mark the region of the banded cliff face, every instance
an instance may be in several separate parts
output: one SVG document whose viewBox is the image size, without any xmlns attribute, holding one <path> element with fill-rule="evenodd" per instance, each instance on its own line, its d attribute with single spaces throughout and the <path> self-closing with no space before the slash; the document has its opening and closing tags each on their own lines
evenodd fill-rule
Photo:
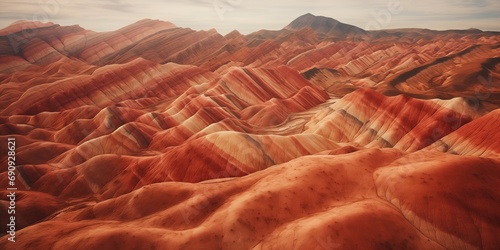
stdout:
<svg viewBox="0 0 500 250">
<path fill-rule="evenodd" d="M 408 248 L 431 249 L 496 249 L 500 247 L 500 170 L 499 119 L 500 37 L 498 33 L 473 30 L 459 31 L 435 31 L 412 29 L 377 31 L 367 31 L 327 18 L 308 14 L 299 18 L 280 31 L 260 31 L 245 36 L 235 31 L 223 36 L 214 31 L 195 31 L 158 20 L 143 20 L 114 32 L 98 33 L 75 26 L 65 27 L 50 23 L 18 22 L 0 31 L 0 139 L 16 139 L 16 243 L 10 244 L 2 213 L 2 249 L 88 248 L 111 249 L 163 248 L 288 249 L 294 248 L 331 249 Z M 6 191 L 9 175 L 7 149 L 1 146 L 0 173 L 2 210 L 10 205 Z"/>
</svg>

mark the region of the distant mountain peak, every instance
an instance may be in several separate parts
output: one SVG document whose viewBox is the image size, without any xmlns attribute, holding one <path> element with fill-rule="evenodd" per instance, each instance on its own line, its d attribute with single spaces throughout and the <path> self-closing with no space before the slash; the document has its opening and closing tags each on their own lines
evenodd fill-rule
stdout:
<svg viewBox="0 0 500 250">
<path fill-rule="evenodd" d="M 332 18 L 323 16 L 316 16 L 310 13 L 307 13 L 297 18 L 284 28 L 290 30 L 299 30 L 305 28 L 310 28 L 318 33 L 336 37 L 345 37 L 355 35 L 362 35 L 366 34 L 366 31 L 358 27 L 340 22 Z"/>
<path fill-rule="evenodd" d="M 165 28 L 177 28 L 177 26 L 171 22 L 157 19 L 153 19 L 145 18 L 146 19 L 142 19 L 132 24 L 128 25 L 129 26 L 133 26 L 156 25 L 162 26 Z M 124 28 L 127 27 L 126 25 Z"/>
<path fill-rule="evenodd" d="M 19 20 L 2 29 L 0 29 L 0 36 L 4 36 L 10 34 L 18 32 L 25 30 L 27 30 L 31 31 L 39 28 L 43 28 L 55 26 L 59 26 L 58 25 L 51 22 L 43 23 L 44 22 L 35 21 L 23 20 Z"/>
</svg>

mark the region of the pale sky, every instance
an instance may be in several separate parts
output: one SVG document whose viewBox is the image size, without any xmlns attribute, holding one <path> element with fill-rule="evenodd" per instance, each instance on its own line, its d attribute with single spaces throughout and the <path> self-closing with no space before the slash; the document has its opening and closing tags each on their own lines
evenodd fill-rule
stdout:
<svg viewBox="0 0 500 250">
<path fill-rule="evenodd" d="M 245 34 L 263 29 L 279 30 L 299 16 L 309 12 L 315 15 L 331 17 L 345 23 L 352 24 L 364 29 L 417 28 L 427 28 L 439 30 L 477 28 L 483 30 L 500 31 L 500 0 L 349 0 L 310 0 L 306 1 L 290 0 L 145 0 L 138 1 L 123 0 L 0 0 L 0 30 L 15 21 L 23 19 L 33 21 L 51 22 L 66 25 L 78 24 L 84 28 L 96 31 L 112 31 L 145 18 L 169 21 L 178 26 L 200 30 L 217 29 L 218 33 L 225 34 L 236 29 Z"/>
</svg>

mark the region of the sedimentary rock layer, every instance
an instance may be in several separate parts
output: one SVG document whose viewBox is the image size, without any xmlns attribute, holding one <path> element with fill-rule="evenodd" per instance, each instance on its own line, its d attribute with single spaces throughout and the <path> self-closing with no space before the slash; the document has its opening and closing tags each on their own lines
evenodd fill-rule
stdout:
<svg viewBox="0 0 500 250">
<path fill-rule="evenodd" d="M 158 20 L 143 20 L 113 32 L 93 32 L 78 26 L 66 27 L 51 23 L 18 22 L 0 31 L 0 140 L 5 146 L 8 138 L 15 138 L 15 171 L 9 171 L 8 147 L 0 146 L 0 165 L 1 249 L 136 249 L 140 248 L 205 249 L 498 249 L 500 245 L 500 135 L 500 59 L 500 34 L 475 30 L 455 31 L 434 31 L 415 29 L 367 31 L 327 18 L 306 14 L 279 31 L 262 30 L 245 36 L 236 31 L 223 36 L 214 30 L 196 31 Z M 6 187 L 13 172 L 16 177 L 16 243 L 9 242 L 5 211 L 11 205 Z"/>
</svg>

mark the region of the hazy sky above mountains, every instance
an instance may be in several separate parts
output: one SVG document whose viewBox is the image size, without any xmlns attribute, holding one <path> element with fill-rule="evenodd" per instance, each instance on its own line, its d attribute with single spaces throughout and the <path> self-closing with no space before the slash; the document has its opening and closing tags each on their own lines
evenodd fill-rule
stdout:
<svg viewBox="0 0 500 250">
<path fill-rule="evenodd" d="M 500 0 L 443 0 L 439 1 L 429 0 L 353 0 L 349 1 L 327 0 L 311 0 L 307 1 L 289 0 L 193 0 L 144 0 L 140 1 L 124 0 L 2 0 L 0 4 L 0 29 L 19 19 L 52 22 L 64 25 L 78 24 L 84 28 L 99 31 L 108 31 L 117 29 L 144 18 L 158 19 L 172 22 L 178 26 L 191 28 L 197 30 L 215 28 L 223 35 L 235 29 L 245 34 L 262 29 L 279 30 L 299 16 L 308 13 L 335 18 L 339 21 L 367 29 L 413 28 L 448 29 L 462 29 L 475 28 L 500 31 Z"/>
</svg>

